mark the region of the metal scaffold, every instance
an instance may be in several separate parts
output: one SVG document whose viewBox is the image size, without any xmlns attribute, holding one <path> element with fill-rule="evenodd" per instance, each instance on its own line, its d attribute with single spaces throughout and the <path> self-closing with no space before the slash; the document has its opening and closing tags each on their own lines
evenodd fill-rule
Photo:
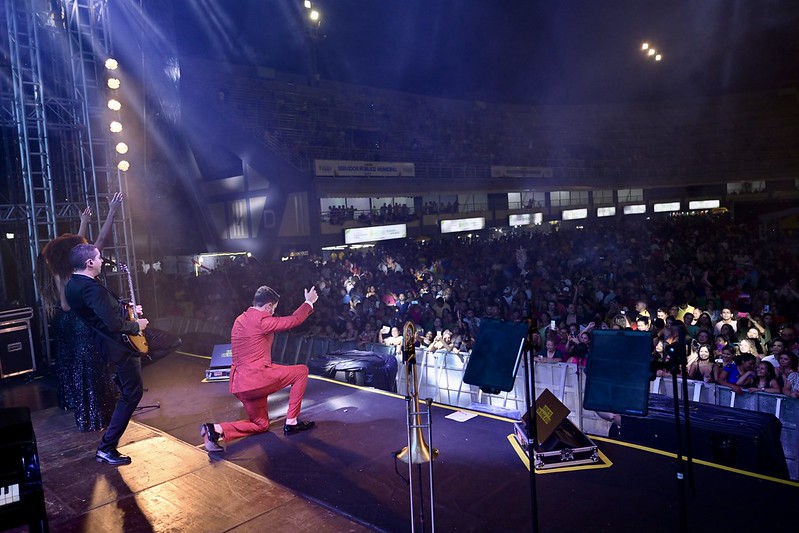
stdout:
<svg viewBox="0 0 799 533">
<path fill-rule="evenodd" d="M 52 363 L 47 323 L 54 304 L 46 270 L 40 258 L 41 249 L 59 234 L 76 231 L 80 213 L 89 206 L 94 214 L 87 238 L 93 242 L 108 211 L 108 201 L 115 192 L 128 193 L 123 173 L 117 166 L 118 158 L 109 125 L 114 113 L 106 105 L 109 98 L 107 61 L 113 54 L 106 0 L 5 0 L 5 20 L 0 22 L 0 29 L 8 39 L 0 45 L 0 146 L 6 180 L 0 185 L 0 221 L 8 243 L 12 234 L 14 243 L 0 248 L 0 255 L 14 257 L 17 277 L 15 289 L 8 260 L 2 262 L 3 299 L 5 303 L 33 307 L 39 318 L 36 327 L 44 362 Z M 135 265 L 131 217 L 124 205 L 113 226 L 113 241 L 102 253 L 118 262 Z M 119 294 L 125 294 L 126 281 L 121 273 L 113 272 L 107 277 L 110 288 Z"/>
</svg>

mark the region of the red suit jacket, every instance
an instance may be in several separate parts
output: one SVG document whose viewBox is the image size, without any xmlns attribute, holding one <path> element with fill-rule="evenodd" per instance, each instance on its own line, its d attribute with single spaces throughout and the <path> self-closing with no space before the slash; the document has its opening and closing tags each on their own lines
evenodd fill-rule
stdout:
<svg viewBox="0 0 799 533">
<path fill-rule="evenodd" d="M 289 317 L 275 317 L 251 307 L 243 313 L 235 320 L 231 333 L 232 359 L 229 390 L 233 394 L 258 389 L 268 384 L 268 367 L 272 366 L 271 350 L 275 333 L 285 331 L 298 326 L 304 322 L 313 311 L 312 305 L 304 303 Z"/>
</svg>

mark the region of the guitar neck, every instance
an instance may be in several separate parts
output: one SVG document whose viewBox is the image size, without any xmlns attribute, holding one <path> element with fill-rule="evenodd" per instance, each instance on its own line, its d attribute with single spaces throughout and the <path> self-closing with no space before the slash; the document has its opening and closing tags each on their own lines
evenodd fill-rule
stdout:
<svg viewBox="0 0 799 533">
<path fill-rule="evenodd" d="M 121 268 L 125 273 L 127 277 L 129 292 L 129 297 L 131 309 L 131 314 L 134 319 L 138 319 L 138 315 L 136 311 L 136 303 L 133 284 L 131 272 L 126 264 L 122 264 Z"/>
</svg>

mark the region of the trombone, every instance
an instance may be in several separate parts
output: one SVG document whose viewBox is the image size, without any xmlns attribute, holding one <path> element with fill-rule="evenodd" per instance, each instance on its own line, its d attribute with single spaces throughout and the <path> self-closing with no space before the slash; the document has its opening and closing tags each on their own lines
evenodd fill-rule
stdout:
<svg viewBox="0 0 799 533">
<path fill-rule="evenodd" d="M 432 398 L 425 399 L 426 408 L 423 412 L 420 405 L 418 377 L 416 367 L 416 329 L 412 321 L 407 321 L 404 326 L 402 351 L 406 374 L 406 393 L 407 415 L 406 419 L 407 435 L 407 446 L 397 453 L 396 458 L 408 464 L 408 473 L 411 531 L 415 531 L 413 464 L 418 465 L 420 498 L 419 507 L 422 528 L 424 532 L 424 502 L 422 498 L 421 475 L 422 470 L 421 465 L 427 462 L 429 475 L 429 502 L 431 526 L 431 531 L 435 531 L 433 469 L 432 461 L 438 456 L 438 450 L 430 446 L 424 441 L 423 429 L 427 429 L 428 439 L 432 443 L 430 407 L 432 403 Z M 422 414 L 427 419 L 422 423 Z"/>
</svg>

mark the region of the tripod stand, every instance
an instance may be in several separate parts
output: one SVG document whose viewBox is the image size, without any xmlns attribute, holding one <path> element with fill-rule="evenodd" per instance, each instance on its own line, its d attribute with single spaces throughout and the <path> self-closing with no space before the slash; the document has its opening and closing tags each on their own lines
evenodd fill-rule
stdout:
<svg viewBox="0 0 799 533">
<path fill-rule="evenodd" d="M 673 331 L 666 348 L 673 386 L 674 412 L 675 419 L 677 463 L 676 467 L 679 497 L 679 523 L 681 532 L 687 531 L 687 497 L 686 480 L 692 496 L 694 495 L 692 454 L 688 396 L 687 369 L 687 350 L 685 330 L 683 326 L 672 326 L 677 331 Z M 685 437 L 685 462 L 683 458 L 683 428 L 680 417 L 680 403 L 678 381 L 680 374 L 682 378 L 682 396 Z"/>
</svg>

